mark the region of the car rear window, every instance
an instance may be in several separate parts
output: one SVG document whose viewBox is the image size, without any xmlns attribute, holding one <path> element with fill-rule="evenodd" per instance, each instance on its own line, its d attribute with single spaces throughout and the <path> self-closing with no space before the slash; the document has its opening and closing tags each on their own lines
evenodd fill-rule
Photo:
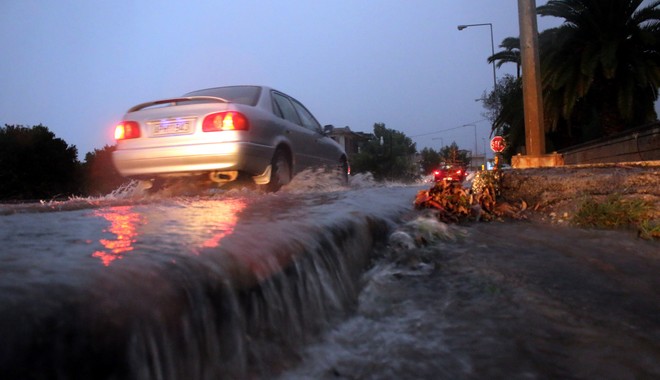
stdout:
<svg viewBox="0 0 660 380">
<path fill-rule="evenodd" d="M 258 101 L 261 89 L 260 87 L 254 86 L 232 86 L 228 87 L 223 87 L 213 88 L 195 91 L 186 94 L 183 96 L 209 96 L 222 98 L 230 102 L 243 104 L 251 106 L 255 106 Z"/>
</svg>

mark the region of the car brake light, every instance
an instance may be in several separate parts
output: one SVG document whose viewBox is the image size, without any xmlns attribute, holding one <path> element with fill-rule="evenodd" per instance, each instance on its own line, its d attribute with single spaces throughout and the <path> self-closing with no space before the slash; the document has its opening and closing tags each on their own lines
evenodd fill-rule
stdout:
<svg viewBox="0 0 660 380">
<path fill-rule="evenodd" d="M 234 130 L 249 130 L 249 124 L 247 119 L 242 113 L 231 111 L 227 112 L 223 112 L 211 114 L 205 117 L 202 126 L 202 130 L 205 132 L 223 131 Z"/>
<path fill-rule="evenodd" d="M 457 170 L 456 173 L 460 175 L 461 174 L 461 170 Z"/>
<path fill-rule="evenodd" d="M 138 123 L 133 121 L 123 121 L 116 126 L 114 135 L 116 140 L 132 139 L 140 137 L 140 129 Z"/>
</svg>

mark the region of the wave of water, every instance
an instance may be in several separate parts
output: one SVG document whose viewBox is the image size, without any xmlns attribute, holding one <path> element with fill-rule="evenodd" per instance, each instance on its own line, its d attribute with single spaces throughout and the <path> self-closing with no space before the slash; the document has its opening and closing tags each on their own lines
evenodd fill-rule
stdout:
<svg viewBox="0 0 660 380">
<path fill-rule="evenodd" d="M 39 377 L 62 378 L 204 379 L 265 377 L 289 367 L 297 360 L 300 348 L 326 327 L 355 310 L 362 270 L 367 267 L 373 249 L 411 206 L 415 189 L 379 186 L 367 176 L 352 177 L 348 185 L 316 173 L 302 174 L 278 193 L 266 194 L 250 188 L 210 189 L 192 187 L 184 182 L 153 194 L 134 181 L 105 196 L 26 205 L 3 205 L 0 220 L 0 239 L 4 242 L 0 255 L 0 378 L 22 378 Z"/>
</svg>

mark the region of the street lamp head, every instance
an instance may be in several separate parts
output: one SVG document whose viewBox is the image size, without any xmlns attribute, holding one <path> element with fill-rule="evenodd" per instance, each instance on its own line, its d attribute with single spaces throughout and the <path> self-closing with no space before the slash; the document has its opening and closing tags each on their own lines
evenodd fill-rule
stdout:
<svg viewBox="0 0 660 380">
<path fill-rule="evenodd" d="M 487 26 L 490 28 L 491 46 L 491 52 L 493 57 L 495 54 L 494 46 L 493 31 L 493 27 L 492 23 L 481 23 L 479 24 L 466 24 L 458 25 L 457 28 L 460 31 L 469 27 L 483 26 Z M 493 69 L 493 90 L 495 90 L 497 86 L 496 71 L 496 65 L 495 60 L 492 61 Z"/>
</svg>

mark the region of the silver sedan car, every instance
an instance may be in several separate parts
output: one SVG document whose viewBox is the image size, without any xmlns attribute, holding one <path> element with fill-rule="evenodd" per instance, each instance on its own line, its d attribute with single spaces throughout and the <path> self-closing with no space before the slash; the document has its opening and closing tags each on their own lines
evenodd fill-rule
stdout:
<svg viewBox="0 0 660 380">
<path fill-rule="evenodd" d="M 236 180 L 239 176 L 248 178 L 268 191 L 276 191 L 291 180 L 295 174 L 305 169 L 322 167 L 337 168 L 345 180 L 348 172 L 347 156 L 343 148 L 328 135 L 332 130 L 331 126 L 322 127 L 309 111 L 297 100 L 279 91 L 264 86 L 230 86 L 195 91 L 182 96 L 143 103 L 130 108 L 115 129 L 116 149 L 113 154 L 113 162 L 119 173 L 128 178 L 161 182 L 169 178 L 189 176 L 203 177 L 220 184 Z"/>
</svg>

